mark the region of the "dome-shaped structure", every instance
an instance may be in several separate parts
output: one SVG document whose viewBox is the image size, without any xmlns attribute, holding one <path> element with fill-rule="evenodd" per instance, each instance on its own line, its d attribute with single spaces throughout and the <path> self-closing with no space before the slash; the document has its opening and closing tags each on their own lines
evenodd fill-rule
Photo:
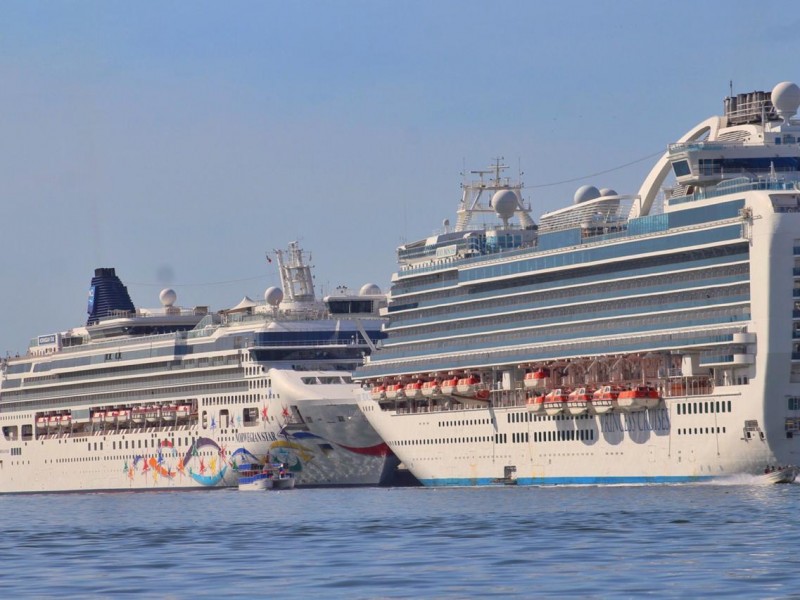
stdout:
<svg viewBox="0 0 800 600">
<path fill-rule="evenodd" d="M 363 285 L 360 289 L 359 294 L 361 296 L 370 296 L 381 295 L 382 292 L 379 286 L 373 283 L 368 283 Z"/>
<path fill-rule="evenodd" d="M 619 194 L 614 190 L 610 188 L 603 188 L 599 190 L 600 197 L 616 196 Z"/>
<path fill-rule="evenodd" d="M 504 190 L 499 190 L 492 196 L 490 204 L 493 210 L 497 213 L 499 217 L 505 221 L 512 217 L 517 209 L 519 204 L 519 200 L 517 195 L 513 190 L 508 189 Z"/>
<path fill-rule="evenodd" d="M 598 198 L 601 195 L 599 190 L 595 186 L 589 185 L 584 185 L 577 190 L 574 195 L 574 204 L 578 204 L 584 202 Z"/>
<path fill-rule="evenodd" d="M 284 295 L 282 290 L 278 287 L 272 286 L 265 291 L 264 296 L 264 301 L 271 306 L 276 307 L 283 301 Z"/>
<path fill-rule="evenodd" d="M 791 82 L 781 82 L 774 87 L 771 93 L 771 100 L 779 116 L 786 122 L 797 113 L 798 107 L 800 107 L 800 87 Z"/>
<path fill-rule="evenodd" d="M 169 288 L 165 288 L 160 292 L 159 297 L 160 303 L 165 307 L 172 307 L 175 303 L 177 299 L 177 294 L 173 289 Z"/>
</svg>

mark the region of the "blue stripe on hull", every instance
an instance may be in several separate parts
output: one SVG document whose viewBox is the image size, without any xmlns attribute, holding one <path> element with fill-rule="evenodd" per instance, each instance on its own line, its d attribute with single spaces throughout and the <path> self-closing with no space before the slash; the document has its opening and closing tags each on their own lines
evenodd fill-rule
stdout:
<svg viewBox="0 0 800 600">
<path fill-rule="evenodd" d="M 622 476 L 620 477 L 543 477 L 539 478 L 529 477 L 520 477 L 516 478 L 517 485 L 599 485 L 622 484 L 661 484 L 711 481 L 713 476 Z M 492 478 L 447 478 L 445 479 L 419 479 L 423 485 L 432 487 L 453 486 L 476 486 L 503 485 L 502 481 Z"/>
</svg>

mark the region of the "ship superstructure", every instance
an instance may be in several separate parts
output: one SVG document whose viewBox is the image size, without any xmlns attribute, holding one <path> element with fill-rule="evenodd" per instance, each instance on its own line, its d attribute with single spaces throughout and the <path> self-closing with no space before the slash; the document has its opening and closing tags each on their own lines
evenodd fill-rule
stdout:
<svg viewBox="0 0 800 600">
<path fill-rule="evenodd" d="M 246 297 L 235 307 L 214 313 L 206 307 L 178 308 L 174 290 L 163 289 L 159 309 L 136 309 L 114 269 L 97 269 L 91 285 L 86 326 L 34 338 L 26 356 L 3 359 L 0 391 L 0 492 L 15 492 L 183 488 L 236 485 L 238 464 L 273 461 L 285 463 L 301 485 L 373 485 L 388 480 L 396 461 L 355 404 L 351 374 L 382 335 L 379 311 L 386 301 L 377 286 L 367 285 L 357 294 L 342 289 L 320 301 L 315 296 L 310 266 L 296 242 L 285 251 L 275 251 L 283 288 L 268 288 L 262 302 Z"/>
<path fill-rule="evenodd" d="M 697 124 L 659 158 L 635 196 L 587 185 L 578 190 L 571 205 L 544 214 L 535 225 L 521 198 L 522 185 L 502 179 L 499 160 L 492 171 L 490 208 L 500 219 L 495 226 L 474 227 L 464 210 L 478 205 L 462 200 L 456 228 L 398 248 L 399 264 L 389 295 L 387 337 L 356 376 L 364 385 L 360 408 L 403 463 L 423 484 L 436 485 L 663 482 L 700 480 L 736 474 L 762 472 L 766 465 L 797 463 L 800 446 L 800 123 L 794 117 L 800 102 L 800 89 L 787 81 L 768 91 L 727 97 L 724 113 Z M 465 187 L 465 197 L 485 187 L 482 170 L 480 180 Z"/>
</svg>

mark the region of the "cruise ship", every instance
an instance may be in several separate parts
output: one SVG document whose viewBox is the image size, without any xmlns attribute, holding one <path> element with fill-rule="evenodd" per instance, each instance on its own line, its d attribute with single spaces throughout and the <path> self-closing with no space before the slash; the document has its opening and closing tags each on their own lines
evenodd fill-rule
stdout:
<svg viewBox="0 0 800 600">
<path fill-rule="evenodd" d="M 97 269 L 90 287 L 86 325 L 34 338 L 25 356 L 3 358 L 0 378 L 0 493 L 211 488 L 237 485 L 239 464 L 273 461 L 285 463 L 295 475 L 297 486 L 377 485 L 389 480 L 398 462 L 358 409 L 351 374 L 382 336 L 380 309 L 386 298 L 377 286 L 368 283 L 357 294 L 341 289 L 320 301 L 316 299 L 310 264 L 297 242 L 275 252 L 282 288 L 270 287 L 258 303 L 246 297 L 233 308 L 213 313 L 206 307 L 178 308 L 174 289 L 162 290 L 160 309 L 136 309 L 123 283 L 112 268 Z"/>
<path fill-rule="evenodd" d="M 724 100 L 724 113 L 698 123 L 659 157 L 635 195 L 623 195 L 610 188 L 582 186 L 568 205 L 533 219 L 522 195 L 522 182 L 506 177 L 500 160 L 465 183 L 455 225 L 419 241 L 401 246 L 389 296 L 386 338 L 354 377 L 361 382 L 360 409 L 404 465 L 425 485 L 556 484 L 612 484 L 688 482 L 762 473 L 768 465 L 797 464 L 800 445 L 800 121 L 794 118 L 800 103 L 799 86 L 785 81 L 770 91 L 732 95 Z"/>
</svg>

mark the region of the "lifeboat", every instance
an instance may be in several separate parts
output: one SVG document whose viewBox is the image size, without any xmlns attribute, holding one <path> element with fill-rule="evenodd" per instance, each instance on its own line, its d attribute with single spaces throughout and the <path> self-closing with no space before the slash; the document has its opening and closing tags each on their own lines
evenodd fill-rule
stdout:
<svg viewBox="0 0 800 600">
<path fill-rule="evenodd" d="M 178 405 L 176 411 L 176 416 L 179 421 L 183 421 L 188 419 L 191 413 L 191 407 L 188 405 Z"/>
<path fill-rule="evenodd" d="M 443 381 L 441 385 L 441 390 L 443 394 L 448 395 L 452 395 L 456 390 L 458 383 L 458 378 L 453 378 Z"/>
<path fill-rule="evenodd" d="M 48 430 L 53 431 L 57 430 L 60 423 L 60 415 L 53 415 L 48 418 Z"/>
<path fill-rule="evenodd" d="M 545 412 L 549 415 L 553 416 L 558 414 L 565 410 L 568 399 L 568 395 L 567 390 L 563 390 L 559 388 L 553 390 L 546 395 L 543 405 Z"/>
<path fill-rule="evenodd" d="M 123 409 L 123 410 L 107 412 L 106 415 L 106 422 L 112 422 L 116 421 L 118 424 L 122 425 L 126 424 L 130 418 L 130 413 L 127 409 Z"/>
<path fill-rule="evenodd" d="M 145 416 L 147 409 L 142 407 L 140 408 L 136 408 L 131 411 L 131 418 L 132 422 L 136 425 L 143 425 L 145 422 Z"/>
<path fill-rule="evenodd" d="M 577 388 L 569 394 L 567 404 L 567 410 L 572 415 L 579 415 L 588 412 L 591 403 L 593 391 L 587 388 Z"/>
<path fill-rule="evenodd" d="M 150 406 L 145 409 L 145 418 L 147 422 L 152 424 L 158 422 L 160 418 L 160 408 L 156 406 Z"/>
<path fill-rule="evenodd" d="M 618 401 L 618 397 L 620 393 L 620 389 L 616 386 L 606 385 L 594 392 L 592 399 L 592 406 L 596 413 L 601 414 L 609 412 L 619 407 Z"/>
<path fill-rule="evenodd" d="M 417 381 L 410 383 L 406 384 L 404 388 L 404 393 L 406 397 L 411 398 L 418 398 L 422 397 L 422 382 Z"/>
<path fill-rule="evenodd" d="M 387 398 L 392 399 L 400 399 L 405 397 L 404 385 L 399 383 L 387 385 L 386 388 L 386 394 Z"/>
<path fill-rule="evenodd" d="M 456 390 L 458 394 L 466 396 L 474 396 L 480 384 L 480 378 L 474 375 L 463 378 L 457 380 Z"/>
<path fill-rule="evenodd" d="M 544 409 L 545 395 L 541 395 L 536 397 L 529 397 L 527 401 L 527 407 L 529 412 L 534 413 L 543 413 Z"/>
<path fill-rule="evenodd" d="M 36 418 L 36 427 L 38 432 L 43 432 L 47 430 L 48 424 L 48 418 L 45 416 L 41 416 Z"/>
<path fill-rule="evenodd" d="M 161 412 L 161 416 L 164 420 L 171 421 L 175 421 L 177 408 L 175 405 L 170 405 L 168 406 L 162 407 Z"/>
<path fill-rule="evenodd" d="M 106 416 L 106 411 L 95 411 L 91 413 L 91 420 L 92 424 L 97 425 L 104 424 Z"/>
<path fill-rule="evenodd" d="M 70 414 L 65 414 L 60 416 L 59 421 L 59 425 L 63 428 L 67 428 L 71 427 L 72 422 L 72 418 Z"/>
<path fill-rule="evenodd" d="M 523 383 L 525 388 L 541 388 L 545 386 L 545 380 L 551 375 L 548 369 L 541 368 L 527 373 L 526 372 Z"/>
<path fill-rule="evenodd" d="M 660 403 L 661 399 L 657 390 L 651 386 L 641 385 L 628 390 L 624 390 L 619 394 L 618 401 L 620 407 L 630 410 L 642 410 L 655 408 Z"/>
<path fill-rule="evenodd" d="M 373 386 L 370 393 L 373 400 L 378 401 L 386 398 L 386 387 L 383 385 L 376 385 L 378 386 Z"/>
<path fill-rule="evenodd" d="M 422 384 L 422 395 L 426 397 L 435 397 L 441 395 L 441 386 L 438 380 L 433 380 L 431 381 L 427 381 Z"/>
</svg>

